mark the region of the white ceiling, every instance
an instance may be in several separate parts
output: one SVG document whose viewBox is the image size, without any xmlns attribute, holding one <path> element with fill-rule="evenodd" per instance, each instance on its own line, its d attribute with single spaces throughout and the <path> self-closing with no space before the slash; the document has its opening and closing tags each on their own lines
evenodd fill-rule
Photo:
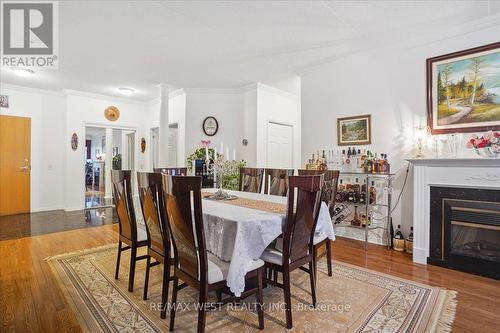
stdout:
<svg viewBox="0 0 500 333">
<path fill-rule="evenodd" d="M 402 41 L 411 35 L 435 31 L 482 19 L 500 13 L 500 2 L 489 1 L 253 1 L 61 1 L 59 6 L 60 60 L 59 71 L 40 71 L 28 78 L 18 78 L 7 68 L 1 68 L 2 82 L 47 89 L 70 89 L 118 96 L 117 87 L 132 87 L 138 92 L 129 98 L 148 100 L 158 96 L 156 85 L 163 82 L 175 87 L 196 88 L 213 88 L 240 87 L 253 82 L 267 82 L 284 77 L 307 67 L 365 49 Z"/>
</svg>

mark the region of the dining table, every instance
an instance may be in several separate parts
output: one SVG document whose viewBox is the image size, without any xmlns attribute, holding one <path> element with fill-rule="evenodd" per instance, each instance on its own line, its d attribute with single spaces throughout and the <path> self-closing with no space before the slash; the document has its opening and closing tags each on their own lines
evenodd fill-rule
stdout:
<svg viewBox="0 0 500 333">
<path fill-rule="evenodd" d="M 286 197 L 257 193 L 226 190 L 229 195 L 235 196 L 234 200 L 219 200 L 209 199 L 210 195 L 215 193 L 218 189 L 202 189 L 202 203 L 205 237 L 207 250 L 222 260 L 228 262 L 229 266 L 226 279 L 227 285 L 237 298 L 245 290 L 245 276 L 252 268 L 253 261 L 260 258 L 263 252 L 283 231 L 283 227 L 286 221 L 287 204 L 288 198 Z M 321 202 L 320 209 L 314 238 L 335 240 L 334 230 L 326 203 Z"/>
</svg>

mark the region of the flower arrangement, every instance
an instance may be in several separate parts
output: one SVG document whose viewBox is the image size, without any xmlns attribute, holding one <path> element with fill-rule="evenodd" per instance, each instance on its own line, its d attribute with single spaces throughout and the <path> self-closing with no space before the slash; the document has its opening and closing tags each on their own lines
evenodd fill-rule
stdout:
<svg viewBox="0 0 500 333">
<path fill-rule="evenodd" d="M 206 158 L 206 150 L 208 149 L 208 153 L 212 160 L 216 152 L 213 148 L 207 148 L 202 147 L 197 149 L 191 154 L 187 157 L 186 162 L 187 166 L 189 170 L 192 170 L 193 166 L 193 161 L 197 159 L 201 159 L 205 160 Z M 221 154 L 217 153 L 217 157 L 222 156 Z"/>
<path fill-rule="evenodd" d="M 476 135 L 471 136 L 469 140 L 466 144 L 466 147 L 470 149 L 474 148 L 477 154 L 481 156 L 490 157 L 497 157 L 500 153 L 500 132 L 494 132 L 490 130 L 484 134 L 480 137 Z"/>
<path fill-rule="evenodd" d="M 214 168 L 217 175 L 217 187 L 220 189 L 239 190 L 239 175 L 240 177 L 239 169 L 246 166 L 246 162 L 242 160 L 240 161 L 234 160 L 230 161 L 225 159 L 223 155 L 219 155 L 214 162 Z"/>
</svg>

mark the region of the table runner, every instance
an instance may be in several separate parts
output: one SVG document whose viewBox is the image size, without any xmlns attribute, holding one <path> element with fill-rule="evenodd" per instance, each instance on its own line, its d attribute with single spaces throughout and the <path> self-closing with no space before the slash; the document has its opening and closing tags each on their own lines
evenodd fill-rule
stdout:
<svg viewBox="0 0 500 333">
<path fill-rule="evenodd" d="M 221 203 L 228 204 L 254 209 L 271 213 L 282 214 L 286 214 L 287 210 L 287 205 L 285 204 L 278 203 L 261 200 L 252 199 L 239 197 L 235 199 L 231 200 L 216 200 L 205 197 L 209 195 L 213 195 L 213 193 L 205 192 L 201 192 L 204 199 L 216 201 Z"/>
</svg>

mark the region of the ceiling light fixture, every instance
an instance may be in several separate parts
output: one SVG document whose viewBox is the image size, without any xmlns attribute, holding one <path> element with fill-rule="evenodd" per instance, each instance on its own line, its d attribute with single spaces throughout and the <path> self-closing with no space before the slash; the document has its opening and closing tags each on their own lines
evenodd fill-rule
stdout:
<svg viewBox="0 0 500 333">
<path fill-rule="evenodd" d="M 25 68 L 14 67 L 10 69 L 18 76 L 23 77 L 28 77 L 34 74 L 35 72 L 34 70 Z"/>
<path fill-rule="evenodd" d="M 123 95 L 127 96 L 132 94 L 136 91 L 134 89 L 125 87 L 121 87 L 117 89 L 119 90 L 118 91 Z"/>
</svg>

